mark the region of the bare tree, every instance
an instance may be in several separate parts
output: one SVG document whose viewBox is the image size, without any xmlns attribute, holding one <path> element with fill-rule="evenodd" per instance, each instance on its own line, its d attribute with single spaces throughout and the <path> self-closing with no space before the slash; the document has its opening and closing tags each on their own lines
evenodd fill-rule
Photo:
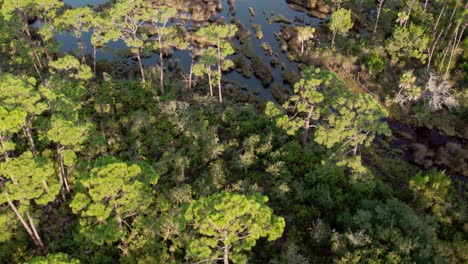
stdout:
<svg viewBox="0 0 468 264">
<path fill-rule="evenodd" d="M 425 102 L 428 106 L 431 111 L 436 111 L 441 109 L 445 106 L 450 109 L 458 106 L 458 103 L 453 93 L 452 85 L 447 80 L 443 79 L 435 73 L 431 73 L 423 93 L 423 97 Z"/>
</svg>

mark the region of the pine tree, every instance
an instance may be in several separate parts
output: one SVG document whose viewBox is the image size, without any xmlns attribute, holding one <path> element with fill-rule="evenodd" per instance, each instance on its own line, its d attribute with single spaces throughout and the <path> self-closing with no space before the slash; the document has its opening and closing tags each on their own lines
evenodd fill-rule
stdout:
<svg viewBox="0 0 468 264">
<path fill-rule="evenodd" d="M 261 237 L 267 237 L 270 242 L 281 237 L 285 226 L 285 222 L 283 218 L 274 215 L 272 209 L 264 205 L 268 200 L 267 196 L 262 196 L 258 194 L 247 196 L 224 191 L 207 197 L 203 197 L 191 203 L 185 214 L 185 218 L 190 226 L 195 230 L 196 234 L 189 239 L 187 253 L 189 257 L 200 261 L 215 262 L 219 260 L 226 264 L 230 261 L 233 263 L 246 263 L 247 258 L 243 251 L 249 250 L 255 245 L 257 240 Z"/>
<path fill-rule="evenodd" d="M 44 248 L 44 244 L 40 236 L 34 220 L 30 212 L 37 205 L 45 205 L 53 201 L 56 197 L 60 189 L 60 185 L 57 179 L 52 162 L 46 158 L 40 157 L 34 157 L 31 152 L 24 152 L 21 156 L 4 162 L 0 164 L 0 175 L 7 180 L 1 190 L 0 200 L 0 204 L 7 203 L 14 212 L 16 216 L 36 245 L 41 248 Z"/>
<path fill-rule="evenodd" d="M 334 47 L 336 34 L 339 33 L 340 35 L 344 35 L 353 27 L 353 23 L 351 19 L 351 10 L 343 9 L 338 9 L 332 13 L 329 25 L 329 29 L 333 32 L 332 42 L 331 47 Z"/>
<path fill-rule="evenodd" d="M 157 43 L 154 47 L 159 50 L 160 64 L 160 90 L 162 95 L 164 92 L 164 59 L 163 57 L 165 49 L 169 49 L 174 48 L 183 49 L 188 46 L 188 42 L 184 40 L 183 35 L 179 27 L 173 26 L 167 26 L 167 24 L 171 18 L 175 17 L 177 10 L 173 8 L 163 7 L 157 10 L 156 15 L 151 17 L 152 24 L 155 28 L 157 33 L 156 37 Z"/>
<path fill-rule="evenodd" d="M 153 15 L 150 11 L 152 9 L 149 3 L 144 0 L 118 0 L 111 8 L 104 19 L 110 20 L 110 22 L 105 24 L 108 26 L 104 29 L 105 33 L 103 37 L 104 42 L 120 40 L 124 41 L 136 58 L 137 60 L 143 84 L 145 81 L 145 75 L 142 62 L 141 55 L 142 50 L 147 47 L 147 41 L 148 37 L 146 34 L 140 33 L 141 26 L 146 22 L 150 20 Z"/>
<path fill-rule="evenodd" d="M 143 216 L 146 213 L 150 212 L 153 201 L 152 186 L 157 183 L 158 177 L 150 166 L 144 162 L 134 163 L 124 163 L 119 161 L 113 157 L 107 157 L 98 160 L 95 166 L 88 175 L 82 176 L 79 182 L 82 188 L 77 188 L 77 192 L 70 205 L 74 213 L 80 215 L 80 220 L 81 232 L 94 243 L 98 245 L 111 244 L 120 240 L 123 245 L 127 232 L 132 229 L 132 219 Z"/>
<path fill-rule="evenodd" d="M 210 25 L 200 29 L 195 33 L 199 36 L 211 46 L 215 46 L 217 53 L 217 74 L 216 74 L 218 86 L 219 97 L 219 101 L 222 102 L 222 87 L 221 85 L 222 71 L 229 68 L 233 67 L 233 62 L 225 57 L 229 55 L 233 54 L 234 50 L 228 40 L 233 37 L 237 31 L 237 26 L 233 25 Z"/>
<path fill-rule="evenodd" d="M 36 81 L 34 78 L 25 76 L 15 76 L 11 74 L 4 74 L 0 76 L 0 109 L 3 108 L 4 119 L 10 119 L 10 121 L 5 121 L 4 129 L 0 128 L 0 144 L 13 133 L 19 132 L 15 128 L 21 128 L 26 136 L 30 145 L 32 152 L 36 156 L 37 152 L 32 132 L 32 124 L 35 118 L 42 113 L 48 108 L 47 104 L 43 101 L 40 93 L 36 87 Z M 12 150 L 11 147 L 6 147 L 3 152 L 5 156 L 7 155 L 5 151 Z"/>
</svg>

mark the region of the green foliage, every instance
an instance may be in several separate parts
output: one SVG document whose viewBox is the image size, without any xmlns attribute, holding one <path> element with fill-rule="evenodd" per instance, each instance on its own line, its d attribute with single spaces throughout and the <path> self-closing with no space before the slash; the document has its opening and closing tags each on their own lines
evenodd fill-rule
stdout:
<svg viewBox="0 0 468 264">
<path fill-rule="evenodd" d="M 82 144 L 87 140 L 91 129 L 93 127 L 91 123 L 87 122 L 81 122 L 76 114 L 71 118 L 67 118 L 66 115 L 54 114 L 50 120 L 50 128 L 47 132 L 47 138 L 51 141 L 60 143 L 61 145 L 73 147 L 80 150 Z"/>
<path fill-rule="evenodd" d="M 418 199 L 419 206 L 424 210 L 430 210 L 437 218 L 441 223 L 451 223 L 452 219 L 451 218 L 450 211 L 453 206 L 451 191 L 452 191 L 450 178 L 446 176 L 444 172 L 440 172 L 434 169 L 425 174 L 420 172 L 411 179 L 409 183 L 410 188 Z"/>
<path fill-rule="evenodd" d="M 37 158 L 34 158 L 31 152 L 25 152 L 20 156 L 0 164 L 0 174 L 8 180 L 2 190 L 2 196 L 0 200 L 2 204 L 6 202 L 6 197 L 12 201 L 18 201 L 22 206 L 22 210 L 25 210 L 33 204 L 44 205 L 54 200 L 60 189 L 60 185 L 54 169 L 53 164 L 49 159 L 41 157 Z"/>
<path fill-rule="evenodd" d="M 92 78 L 94 74 L 89 66 L 80 63 L 75 57 L 70 55 L 66 55 L 66 56 L 50 63 L 50 70 L 52 74 L 58 73 L 62 73 L 71 79 L 80 80 L 88 80 Z"/>
<path fill-rule="evenodd" d="M 336 34 L 345 35 L 353 26 L 354 25 L 351 19 L 351 10 L 343 9 L 338 9 L 332 13 L 329 24 L 329 28 L 333 33 L 332 46 L 334 46 L 334 42 Z"/>
<path fill-rule="evenodd" d="M 137 163 L 123 163 L 112 157 L 107 157 L 97 161 L 95 167 L 88 176 L 80 178 L 80 183 L 83 187 L 77 193 L 70 205 L 74 213 L 80 215 L 80 220 L 81 232 L 86 235 L 89 240 L 99 245 L 106 244 L 110 244 L 124 238 L 126 234 L 126 227 L 131 228 L 131 220 L 137 216 L 143 216 L 145 212 L 149 211 L 153 202 L 151 198 L 152 190 L 151 186 L 157 183 L 158 177 L 150 166 L 143 162 Z"/>
<path fill-rule="evenodd" d="M 229 250 L 229 259 L 234 263 L 246 263 L 247 259 L 243 251 L 251 249 L 260 237 L 267 237 L 269 241 L 276 240 L 281 236 L 285 226 L 285 222 L 283 218 L 275 216 L 270 208 L 265 205 L 269 198 L 257 194 L 248 196 L 223 191 L 207 197 L 203 197 L 198 200 L 191 203 L 185 214 L 185 218 L 191 226 L 195 229 L 196 233 L 188 242 L 188 256 L 200 260 L 215 260 L 221 258 L 223 255 L 221 248 Z"/>
<path fill-rule="evenodd" d="M 36 257 L 30 261 L 26 262 L 26 264 L 78 264 L 81 262 L 78 260 L 70 257 L 66 254 L 64 253 L 56 253 L 54 254 L 49 254 L 45 256 Z"/>
<path fill-rule="evenodd" d="M 391 132 L 387 124 L 383 119 L 389 116 L 387 112 L 370 94 L 360 94 L 354 95 L 348 94 L 348 97 L 343 96 L 337 99 L 329 110 L 325 124 L 319 126 L 315 134 L 315 141 L 326 146 L 327 148 L 331 148 L 337 144 L 344 150 L 353 151 L 355 156 L 359 145 L 369 146 L 376 135 L 381 134 L 389 136 Z"/>
<path fill-rule="evenodd" d="M 369 71 L 369 74 L 374 75 L 376 75 L 383 71 L 385 68 L 385 62 L 383 56 L 381 55 L 377 52 L 371 52 L 369 56 L 366 59 L 366 64 Z"/>
<path fill-rule="evenodd" d="M 395 199 L 390 199 L 383 203 L 376 201 L 364 201 L 361 207 L 344 225 L 345 232 L 333 232 L 331 235 L 331 248 L 333 253 L 337 255 L 334 260 L 338 263 L 373 263 L 377 262 L 394 263 L 398 263 L 410 261 L 423 262 L 431 261 L 438 255 L 435 251 L 437 246 L 436 241 L 436 224 L 428 218 L 418 216 L 412 209 L 403 203 Z"/>
<path fill-rule="evenodd" d="M 288 134 L 293 135 L 302 127 L 307 130 L 312 125 L 310 120 L 317 120 L 320 115 L 320 110 L 318 106 L 325 98 L 321 92 L 321 86 L 324 87 L 332 86 L 338 80 L 334 79 L 334 75 L 327 71 L 321 71 L 312 67 L 310 67 L 301 72 L 301 78 L 298 82 L 294 84 L 294 89 L 295 95 L 289 98 L 289 100 L 282 106 L 286 109 L 291 109 L 294 113 L 294 117 L 290 118 L 286 115 L 281 116 L 277 121 L 277 126 L 286 130 Z"/>
<path fill-rule="evenodd" d="M 420 27 L 411 23 L 409 27 L 399 27 L 395 29 L 392 36 L 386 43 L 386 49 L 392 58 L 393 61 L 398 62 L 406 62 L 412 58 L 417 59 L 424 63 L 427 57 L 425 53 L 427 47 L 429 43 L 429 38 L 426 33 L 425 29 L 421 25 Z"/>
</svg>

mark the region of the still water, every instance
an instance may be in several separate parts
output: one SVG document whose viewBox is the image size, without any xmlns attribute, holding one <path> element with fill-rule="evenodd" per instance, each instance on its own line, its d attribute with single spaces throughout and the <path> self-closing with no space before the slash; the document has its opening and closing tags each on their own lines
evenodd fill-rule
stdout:
<svg viewBox="0 0 468 264">
<path fill-rule="evenodd" d="M 304 13 L 295 10 L 289 7 L 285 0 L 235 0 L 235 7 L 236 13 L 234 17 L 229 11 L 229 5 L 227 0 L 222 0 L 223 9 L 216 16 L 228 22 L 233 18 L 239 20 L 247 29 L 251 31 L 251 40 L 256 54 L 261 57 L 265 64 L 269 65 L 271 57 L 265 53 L 261 46 L 261 42 L 267 42 L 273 49 L 273 53 L 277 55 L 280 63 L 284 65 L 286 69 L 293 70 L 297 70 L 297 65 L 290 62 L 280 50 L 279 42 L 275 38 L 274 33 L 279 32 L 284 24 L 278 23 L 269 24 L 267 19 L 272 17 L 272 15 L 282 15 L 292 21 L 296 18 L 300 18 L 310 24 L 315 25 L 325 22 L 324 21 L 311 17 Z M 237 83 L 242 86 L 247 86 L 251 91 L 256 90 L 261 90 L 258 97 L 273 100 L 270 87 L 263 87 L 260 81 L 253 74 L 251 78 L 246 78 L 234 70 L 224 75 L 224 79 Z M 97 59 L 112 61 L 122 59 L 120 54 L 126 47 L 122 41 L 110 42 L 105 49 L 97 49 Z M 61 44 L 61 51 L 65 53 L 72 52 L 77 52 L 78 48 L 76 40 L 70 32 L 57 35 L 57 38 Z M 172 55 L 172 59 L 177 59 L 184 70 L 188 72 L 190 64 L 190 55 L 189 51 L 179 50 Z M 64 3 L 76 7 L 91 5 L 96 6 L 106 3 L 106 0 L 64 0 Z M 90 42 L 91 32 L 83 32 L 83 39 L 86 47 L 87 53 L 92 54 L 92 46 Z M 153 66 L 158 64 L 159 56 L 155 53 L 153 56 L 143 59 L 144 66 Z M 263 39 L 258 40 L 255 36 L 252 26 L 252 22 L 261 25 L 263 32 Z M 273 68 L 274 83 L 283 83 L 280 66 Z M 249 11 L 249 7 L 252 7 L 256 15 L 252 17 Z"/>
</svg>

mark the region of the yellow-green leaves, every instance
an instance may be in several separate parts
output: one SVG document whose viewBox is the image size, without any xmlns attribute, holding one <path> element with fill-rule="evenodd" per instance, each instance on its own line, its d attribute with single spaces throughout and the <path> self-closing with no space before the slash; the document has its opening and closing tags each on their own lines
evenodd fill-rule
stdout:
<svg viewBox="0 0 468 264">
<path fill-rule="evenodd" d="M 203 197 L 198 200 L 191 203 L 185 214 L 185 218 L 189 225 L 192 226 L 195 232 L 188 242 L 188 248 L 187 253 L 189 257 L 200 261 L 219 258 L 225 254 L 223 250 L 226 248 L 229 252 L 229 259 L 234 263 L 246 263 L 246 257 L 243 251 L 251 249 L 260 237 L 266 237 L 270 241 L 278 239 L 282 234 L 285 226 L 285 222 L 283 218 L 274 215 L 272 209 L 265 204 L 269 199 L 265 196 L 258 194 L 248 196 L 224 191 L 207 197 Z"/>
<path fill-rule="evenodd" d="M 3 195 L 7 194 L 12 201 L 17 201 L 26 207 L 30 205 L 33 200 L 35 204 L 44 205 L 54 200 L 60 189 L 60 185 L 53 164 L 49 159 L 43 158 L 34 158 L 31 152 L 25 152 L 20 156 L 0 164 L 0 175 L 8 180 L 2 189 L 1 202 L 5 202 Z"/>
<path fill-rule="evenodd" d="M 426 48 L 429 43 L 429 37 L 426 33 L 423 27 L 412 24 L 408 27 L 399 27 L 395 29 L 393 35 L 390 39 L 386 41 L 386 48 L 388 52 L 391 56 L 394 62 L 400 62 L 404 63 L 410 59 L 413 58 L 417 59 L 424 63 L 427 57 L 427 54 L 425 54 Z"/>
<path fill-rule="evenodd" d="M 147 213 L 153 203 L 151 186 L 157 183 L 158 177 L 149 165 L 142 163 L 133 164 L 120 162 L 112 157 L 109 157 L 98 160 L 95 167 L 88 176 L 80 179 L 81 189 L 75 196 L 70 205 L 74 213 L 81 216 L 80 222 L 81 230 L 90 240 L 99 245 L 106 243 L 111 243 L 123 238 L 127 231 L 127 226 L 130 227 L 133 219 L 137 215 L 142 216 Z"/>
<path fill-rule="evenodd" d="M 69 77 L 69 78 L 77 80 L 88 80 L 93 77 L 93 73 L 90 67 L 84 64 L 80 63 L 80 61 L 73 56 L 67 55 L 54 61 L 50 63 L 50 72 L 53 74 L 59 73 Z"/>
<path fill-rule="evenodd" d="M 33 258 L 32 260 L 26 263 L 27 264 L 79 264 L 80 262 L 79 260 L 71 258 L 67 254 L 63 253 L 57 253 L 53 254 L 49 254 L 45 256 L 41 256 Z"/>
<path fill-rule="evenodd" d="M 351 10 L 343 9 L 338 9 L 332 13 L 329 25 L 329 29 L 333 32 L 332 47 L 334 46 L 335 37 L 337 33 L 341 35 L 345 35 L 353 26 L 353 23 L 351 19 Z"/>
</svg>

